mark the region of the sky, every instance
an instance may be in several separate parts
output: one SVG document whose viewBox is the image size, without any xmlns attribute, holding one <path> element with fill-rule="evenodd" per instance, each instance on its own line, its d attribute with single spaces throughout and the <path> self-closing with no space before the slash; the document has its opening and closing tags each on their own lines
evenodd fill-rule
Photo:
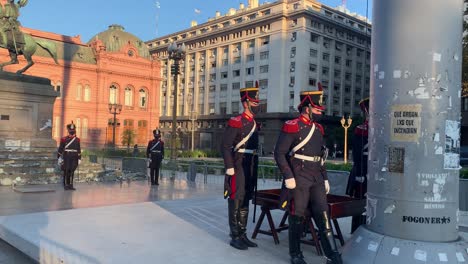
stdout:
<svg viewBox="0 0 468 264">
<path fill-rule="evenodd" d="M 83 42 L 88 42 L 94 35 L 107 29 L 109 25 L 114 24 L 122 25 L 126 31 L 135 35 L 145 41 L 189 28 L 191 20 L 196 20 L 200 24 L 206 22 L 210 17 L 214 17 L 216 11 L 220 11 L 224 16 L 231 7 L 238 9 L 240 3 L 247 5 L 248 0 L 131 0 L 77 0 L 73 1 L 67 0 L 32 0 L 20 10 L 19 22 L 25 27 L 71 36 L 80 35 Z M 347 0 L 347 8 L 362 15 L 366 16 L 366 6 L 367 0 Z M 321 0 L 323 4 L 333 7 L 340 5 L 342 0 Z M 369 0 L 369 18 L 372 10 L 372 0 Z M 260 4 L 267 1 L 259 0 Z"/>
</svg>

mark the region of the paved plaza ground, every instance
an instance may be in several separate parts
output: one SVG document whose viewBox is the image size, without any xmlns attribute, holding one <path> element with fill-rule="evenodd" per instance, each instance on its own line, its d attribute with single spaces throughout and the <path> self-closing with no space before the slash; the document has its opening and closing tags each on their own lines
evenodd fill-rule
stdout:
<svg viewBox="0 0 468 264">
<path fill-rule="evenodd" d="M 0 232 L 3 236 L 12 230 L 16 233 L 10 243 L 26 243 L 33 255 L 40 255 L 43 260 L 50 254 L 62 255 L 65 263 L 257 263 L 289 263 L 287 236 L 287 231 L 280 232 L 280 245 L 274 245 L 272 237 L 260 234 L 255 241 L 260 247 L 239 252 L 229 246 L 227 210 L 226 201 L 221 197 L 222 187 L 221 181 L 211 179 L 207 184 L 198 181 L 189 183 L 180 174 L 175 180 L 163 179 L 160 186 L 150 187 L 146 181 L 107 183 L 76 184 L 77 191 L 63 191 L 60 185 L 36 186 L 35 189 L 54 190 L 49 192 L 18 192 L 9 187 L 0 187 Z M 0 263 L 37 263 L 4 241 L 0 241 Z M 308 263 L 324 263 L 323 258 L 315 254 L 315 248 L 304 244 L 303 249 Z M 278 188 L 280 183 L 270 180 L 259 180 L 259 189 Z M 340 219 L 340 223 L 345 239 L 349 237 L 350 218 Z M 273 211 L 273 217 L 278 224 L 282 215 L 282 211 Z M 252 221 L 252 206 L 250 217 L 248 234 L 251 235 L 254 225 Z M 47 250 L 34 249 L 34 243 Z M 265 220 L 263 229 L 267 229 Z M 258 207 L 257 219 L 260 211 Z"/>
</svg>

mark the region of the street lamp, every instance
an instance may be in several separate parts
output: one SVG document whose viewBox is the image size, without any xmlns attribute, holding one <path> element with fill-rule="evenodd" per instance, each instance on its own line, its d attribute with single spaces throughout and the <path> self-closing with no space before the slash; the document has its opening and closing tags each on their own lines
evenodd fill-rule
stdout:
<svg viewBox="0 0 468 264">
<path fill-rule="evenodd" d="M 170 158 L 173 162 L 177 157 L 176 148 L 176 139 L 177 117 L 177 99 L 178 91 L 177 93 L 178 83 L 178 76 L 180 73 L 180 60 L 184 60 L 186 51 L 185 50 L 185 44 L 178 46 L 175 41 L 169 45 L 168 50 L 169 59 L 173 59 L 173 65 L 171 65 L 171 73 L 174 77 L 173 101 L 172 122 L 172 136 L 171 143 L 172 149 Z"/>
<path fill-rule="evenodd" d="M 345 132 L 344 137 L 344 163 L 347 163 L 347 131 L 350 126 L 351 126 L 352 122 L 352 118 L 349 116 L 347 120 L 343 116 L 341 120 L 341 124 L 344 129 Z"/>
<path fill-rule="evenodd" d="M 112 114 L 113 114 L 113 139 L 112 144 L 113 142 L 113 146 L 115 149 L 115 141 L 116 119 L 116 115 L 121 113 L 122 109 L 122 105 L 121 104 L 117 104 L 113 103 L 115 104 L 109 104 L 108 109 L 109 107 L 109 113 Z"/>
</svg>

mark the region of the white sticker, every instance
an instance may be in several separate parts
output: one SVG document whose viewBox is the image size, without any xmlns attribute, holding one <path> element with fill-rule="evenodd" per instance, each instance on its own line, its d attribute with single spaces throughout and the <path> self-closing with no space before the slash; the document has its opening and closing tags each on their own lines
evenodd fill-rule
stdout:
<svg viewBox="0 0 468 264">
<path fill-rule="evenodd" d="M 357 242 L 355 243 L 360 243 L 360 242 L 362 239 L 362 237 L 360 236 L 358 236 L 355 241 Z"/>
<path fill-rule="evenodd" d="M 440 146 L 436 146 L 435 149 L 435 154 L 438 155 L 442 155 L 443 153 L 442 147 Z"/>
<path fill-rule="evenodd" d="M 447 254 L 445 253 L 438 253 L 439 260 L 442 262 L 448 262 Z"/>
<path fill-rule="evenodd" d="M 462 253 L 461 252 L 457 252 L 456 255 L 458 262 L 465 262 L 465 259 Z"/>
<path fill-rule="evenodd" d="M 396 247 L 393 247 L 391 253 L 393 255 L 398 256 L 399 254 L 400 248 Z"/>
<path fill-rule="evenodd" d="M 433 142 L 434 141 L 435 142 L 439 142 L 440 138 L 439 133 L 435 133 L 434 136 Z"/>
<path fill-rule="evenodd" d="M 398 79 L 402 78 L 401 77 L 401 70 L 394 70 L 393 73 L 393 78 Z"/>
<path fill-rule="evenodd" d="M 374 72 L 378 72 L 379 66 L 380 65 L 376 64 L 374 66 Z"/>
<path fill-rule="evenodd" d="M 385 72 L 384 71 L 380 71 L 379 74 L 379 79 L 384 79 L 385 77 Z"/>
<path fill-rule="evenodd" d="M 378 243 L 373 241 L 370 241 L 368 246 L 368 250 L 375 252 L 377 251 L 378 247 Z"/>
<path fill-rule="evenodd" d="M 417 260 L 424 261 L 424 263 L 427 259 L 427 253 L 424 251 L 420 250 L 416 250 L 414 254 L 414 258 Z"/>
<path fill-rule="evenodd" d="M 445 133 L 445 142 L 444 165 L 444 169 L 459 169 L 460 155 L 459 156 L 460 148 L 460 122 L 458 121 L 446 120 Z"/>
<path fill-rule="evenodd" d="M 395 209 L 395 205 L 391 204 L 393 205 L 388 206 L 384 211 L 384 213 L 389 214 L 393 213 L 394 209 Z"/>
<path fill-rule="evenodd" d="M 434 53 L 433 56 L 433 61 L 440 62 L 441 60 L 441 54 L 439 53 Z"/>
</svg>

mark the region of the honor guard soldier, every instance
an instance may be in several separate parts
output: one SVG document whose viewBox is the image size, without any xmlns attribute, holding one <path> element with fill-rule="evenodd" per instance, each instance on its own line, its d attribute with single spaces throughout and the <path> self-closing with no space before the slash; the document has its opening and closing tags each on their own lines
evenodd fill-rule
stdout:
<svg viewBox="0 0 468 264">
<path fill-rule="evenodd" d="M 67 124 L 68 135 L 61 138 L 60 143 L 58 150 L 58 164 L 60 165 L 63 172 L 64 181 L 63 182 L 65 190 L 75 190 L 73 183 L 74 173 L 78 166 L 81 162 L 81 154 L 80 139 L 76 135 L 76 127 L 72 120 L 71 124 Z"/>
<path fill-rule="evenodd" d="M 257 247 L 257 244 L 249 240 L 246 235 L 247 224 L 249 209 L 249 202 L 253 197 L 254 189 L 256 185 L 257 178 L 258 160 L 257 152 L 258 144 L 258 124 L 253 119 L 259 110 L 258 87 L 258 82 L 256 87 L 240 89 L 240 94 L 241 100 L 244 110 L 242 114 L 231 118 L 228 122 L 226 129 L 223 136 L 222 147 L 222 153 L 226 170 L 225 177 L 225 185 L 224 198 L 228 200 L 228 214 L 231 240 L 230 245 L 235 248 L 241 250 L 245 250 L 249 247 Z"/>
<path fill-rule="evenodd" d="M 318 123 L 325 108 L 322 104 L 323 92 L 319 82 L 319 91 L 311 91 L 301 92 L 300 97 L 301 102 L 298 107 L 300 114 L 298 118 L 287 121 L 283 126 L 276 144 L 274 156 L 278 166 L 284 178 L 284 183 L 288 193 L 292 193 L 291 202 L 289 209 L 289 251 L 292 264 L 302 264 L 306 263 L 300 248 L 300 239 L 303 231 L 306 214 L 310 210 L 320 233 L 321 244 L 327 258 L 327 263 L 341 264 L 342 260 L 336 245 L 330 222 L 327 200 L 327 194 L 330 189 L 326 170 L 324 166 L 327 150 L 324 145 L 324 131 L 322 126 Z"/>
<path fill-rule="evenodd" d="M 368 150 L 368 131 L 369 109 L 369 97 L 359 102 L 359 105 L 365 117 L 365 122 L 355 127 L 352 146 L 353 160 L 353 167 L 349 175 L 346 193 L 352 197 L 362 199 L 364 199 L 367 191 L 367 172 Z M 353 216 L 352 221 L 351 232 L 354 232 L 360 225 L 365 223 L 365 216 Z"/>
<path fill-rule="evenodd" d="M 155 129 L 157 130 L 153 130 L 154 139 L 149 142 L 147 148 L 146 155 L 149 160 L 150 176 L 151 181 L 151 185 L 159 185 L 159 172 L 161 163 L 164 157 L 164 143 L 161 139 L 161 133 L 159 129 Z"/>
</svg>

